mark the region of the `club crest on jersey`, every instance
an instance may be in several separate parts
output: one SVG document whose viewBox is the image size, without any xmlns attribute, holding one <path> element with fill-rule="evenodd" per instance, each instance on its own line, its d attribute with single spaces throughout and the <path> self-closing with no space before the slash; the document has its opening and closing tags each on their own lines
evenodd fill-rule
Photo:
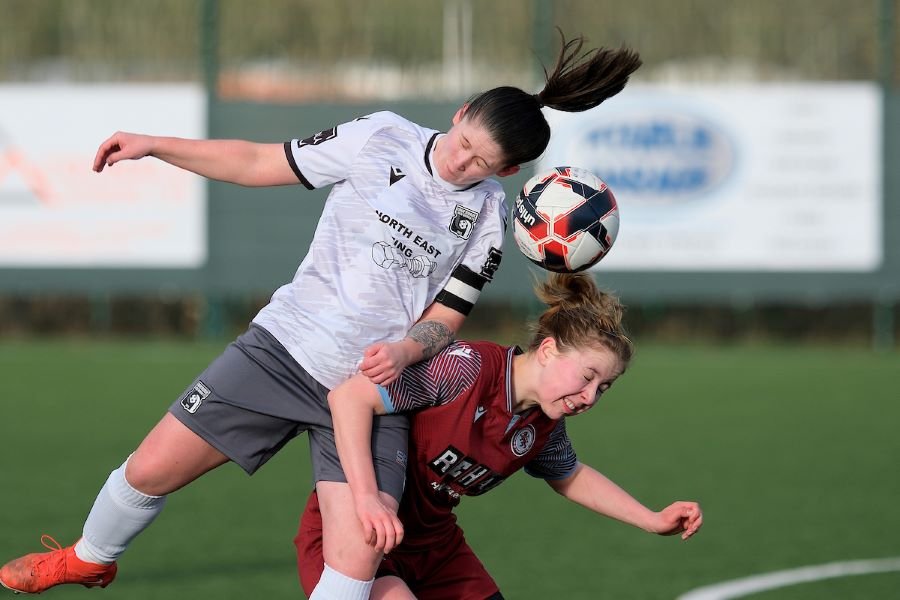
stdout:
<svg viewBox="0 0 900 600">
<path fill-rule="evenodd" d="M 324 130 L 304 139 L 303 139 L 298 142 L 298 148 L 301 148 L 305 146 L 315 146 L 334 138 L 337 136 L 337 127 L 332 127 L 332 128 Z"/>
<path fill-rule="evenodd" d="M 210 395 L 211 391 L 203 382 L 198 380 L 191 390 L 181 399 L 180 403 L 183 409 L 192 414 L 196 413 L 203 401 Z"/>
<path fill-rule="evenodd" d="M 449 226 L 449 230 L 458 237 L 465 240 L 469 239 L 472 231 L 479 216 L 478 212 L 461 205 L 457 204 L 454 211 L 454 215 Z"/>
<path fill-rule="evenodd" d="M 511 440 L 511 451 L 517 456 L 521 457 L 531 450 L 534 444 L 536 437 L 535 429 L 531 424 L 525 427 L 516 431 Z"/>
</svg>

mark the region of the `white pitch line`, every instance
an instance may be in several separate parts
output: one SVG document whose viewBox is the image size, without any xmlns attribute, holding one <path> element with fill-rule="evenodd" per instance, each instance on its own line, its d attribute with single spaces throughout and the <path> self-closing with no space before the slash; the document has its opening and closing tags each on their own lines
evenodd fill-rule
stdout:
<svg viewBox="0 0 900 600">
<path fill-rule="evenodd" d="M 780 571 L 727 581 L 694 589 L 679 596 L 676 600 L 726 600 L 740 597 L 759 592 L 797 584 L 842 577 L 896 571 L 900 571 L 900 557 L 892 558 L 837 562 Z"/>
</svg>

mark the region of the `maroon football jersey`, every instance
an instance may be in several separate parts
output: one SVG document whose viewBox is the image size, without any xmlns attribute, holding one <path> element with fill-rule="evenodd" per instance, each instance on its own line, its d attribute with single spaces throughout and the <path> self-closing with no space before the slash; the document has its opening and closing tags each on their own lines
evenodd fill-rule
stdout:
<svg viewBox="0 0 900 600">
<path fill-rule="evenodd" d="M 517 415 L 512 413 L 513 399 L 511 393 L 512 361 L 517 349 L 488 342 L 456 341 L 430 360 L 408 367 L 397 381 L 381 391 L 385 405 L 392 412 L 416 411 L 411 416 L 407 482 L 399 514 L 406 530 L 403 546 L 418 546 L 436 543 L 455 528 L 456 517 L 451 513 L 462 495 L 479 495 L 491 490 L 522 467 L 534 476 L 549 479 L 565 478 L 575 469 L 576 459 L 562 420 L 549 419 L 538 407 Z"/>
</svg>

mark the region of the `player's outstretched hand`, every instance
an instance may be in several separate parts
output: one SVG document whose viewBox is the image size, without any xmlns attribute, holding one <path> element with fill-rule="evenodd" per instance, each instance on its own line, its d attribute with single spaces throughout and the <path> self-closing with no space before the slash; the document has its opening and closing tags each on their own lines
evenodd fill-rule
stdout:
<svg viewBox="0 0 900 600">
<path fill-rule="evenodd" d="M 152 136 L 121 132 L 117 132 L 101 144 L 97 151 L 93 164 L 93 170 L 99 173 L 106 166 L 111 166 L 122 160 L 130 159 L 135 160 L 147 156 L 152 151 Z"/>
<path fill-rule="evenodd" d="M 382 503 L 378 495 L 366 495 L 355 499 L 356 511 L 361 524 L 366 543 L 373 547 L 376 552 L 388 553 L 396 547 L 402 541 L 404 533 L 402 524 L 394 511 Z"/>
<path fill-rule="evenodd" d="M 376 385 L 387 385 L 396 379 L 411 360 L 403 341 L 391 343 L 376 343 L 365 349 L 363 359 L 360 365 L 360 371 Z"/>
<path fill-rule="evenodd" d="M 652 530 L 659 535 L 674 535 L 681 534 L 681 539 L 686 540 L 695 534 L 701 528 L 703 519 L 701 508 L 697 502 L 678 501 L 673 503 L 656 514 L 656 523 Z"/>
</svg>

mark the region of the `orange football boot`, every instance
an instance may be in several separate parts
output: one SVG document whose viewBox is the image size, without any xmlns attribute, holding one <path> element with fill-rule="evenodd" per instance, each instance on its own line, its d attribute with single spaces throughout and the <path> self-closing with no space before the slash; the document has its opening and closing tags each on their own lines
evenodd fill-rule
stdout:
<svg viewBox="0 0 900 600">
<path fill-rule="evenodd" d="M 116 562 L 106 565 L 84 562 L 77 557 L 74 551 L 74 545 L 63 548 L 55 539 L 48 535 L 42 535 L 41 542 L 50 552 L 32 553 L 11 561 L 0 568 L 0 584 L 16 593 L 38 594 L 56 585 L 73 583 L 91 587 L 105 587 L 114 580 L 117 572 Z"/>
</svg>

